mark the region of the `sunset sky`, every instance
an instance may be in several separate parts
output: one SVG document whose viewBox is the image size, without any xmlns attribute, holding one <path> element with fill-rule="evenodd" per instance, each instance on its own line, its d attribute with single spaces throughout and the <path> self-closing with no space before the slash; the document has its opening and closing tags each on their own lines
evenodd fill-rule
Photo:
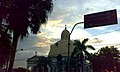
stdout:
<svg viewBox="0 0 120 72">
<path fill-rule="evenodd" d="M 39 56 L 47 56 L 50 49 L 50 45 L 54 43 L 59 40 L 60 40 L 61 34 L 65 27 L 66 24 L 67 26 L 67 28 L 70 32 L 75 23 L 79 22 L 83 22 L 84 20 L 84 15 L 88 14 L 93 13 L 110 10 L 117 9 L 117 12 L 118 24 L 106 26 L 97 27 L 86 29 L 84 29 L 84 24 L 78 25 L 75 28 L 72 34 L 71 35 L 71 39 L 73 40 L 77 39 L 81 41 L 85 38 L 89 38 L 89 42 L 86 44 L 90 44 L 93 45 L 96 49 L 96 51 L 102 47 L 109 45 L 111 46 L 113 45 L 119 48 L 120 48 L 120 23 L 119 25 L 120 17 L 120 1 L 118 0 L 82 0 L 55 0 L 53 1 L 54 5 L 53 10 L 49 17 L 47 24 L 42 26 L 41 27 L 40 29 L 41 33 L 34 35 L 30 34 L 28 38 L 26 38 L 22 41 L 20 41 L 18 47 L 16 55 L 15 64 L 14 68 L 15 67 L 21 66 L 26 67 L 26 60 L 31 57 L 34 56 L 36 51 Z M 19 50 L 22 49 L 23 49 L 23 51 Z M 92 52 L 96 52 L 94 51 L 89 51 Z"/>
</svg>

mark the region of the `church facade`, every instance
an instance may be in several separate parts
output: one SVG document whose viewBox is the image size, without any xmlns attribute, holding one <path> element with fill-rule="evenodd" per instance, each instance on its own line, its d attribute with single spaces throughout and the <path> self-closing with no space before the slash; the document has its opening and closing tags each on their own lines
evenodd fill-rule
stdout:
<svg viewBox="0 0 120 72">
<path fill-rule="evenodd" d="M 51 72 L 65 72 L 67 68 L 66 65 L 67 67 L 68 53 L 68 44 L 69 34 L 70 34 L 66 27 L 65 28 L 62 32 L 61 35 L 61 39 L 60 40 L 53 44 L 51 44 L 50 49 L 50 51 L 48 57 L 53 63 L 53 67 L 52 65 L 54 71 Z M 69 50 L 70 54 L 70 56 L 73 51 L 75 47 L 74 46 L 72 41 L 70 39 L 70 52 Z M 62 56 L 61 61 L 59 61 L 57 60 L 60 54 L 61 58 Z"/>
<path fill-rule="evenodd" d="M 60 54 L 63 56 L 68 56 L 68 44 L 69 32 L 66 27 L 65 28 L 62 32 L 61 35 L 61 39 L 55 43 L 50 46 L 49 58 L 50 57 L 55 57 Z M 74 48 L 73 42 L 70 40 L 70 53 L 73 52 Z"/>
</svg>

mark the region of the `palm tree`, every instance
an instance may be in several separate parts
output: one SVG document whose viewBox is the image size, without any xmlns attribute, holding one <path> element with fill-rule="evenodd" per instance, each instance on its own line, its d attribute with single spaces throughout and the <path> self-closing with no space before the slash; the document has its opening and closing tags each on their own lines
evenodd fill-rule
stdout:
<svg viewBox="0 0 120 72">
<path fill-rule="evenodd" d="M 73 45 L 75 46 L 74 50 L 71 55 L 71 58 L 75 57 L 79 60 L 77 61 L 80 61 L 82 70 L 82 72 L 84 72 L 84 58 L 89 59 L 90 61 L 91 55 L 87 50 L 87 48 L 89 48 L 93 50 L 95 50 L 95 48 L 93 46 L 89 45 L 85 45 L 88 40 L 89 39 L 85 39 L 81 42 L 78 40 L 74 40 L 74 44 Z"/>
<path fill-rule="evenodd" d="M 28 28 L 32 30 L 30 31 L 34 34 L 38 34 L 37 33 L 39 30 L 39 26 L 40 28 L 41 24 L 46 23 L 48 19 L 48 14 L 52 11 L 53 5 L 52 0 L 1 0 L 0 3 L 0 22 L 2 22 L 4 18 L 5 22 L 4 20 L 4 25 L 6 25 L 5 33 L 6 31 L 6 33 L 11 32 L 11 33 L 13 36 L 12 40 L 12 44 L 14 47 L 13 54 L 11 56 L 9 67 L 9 72 L 11 72 L 13 66 L 15 55 L 15 54 L 17 47 L 18 41 L 20 37 L 22 38 L 28 36 L 29 32 L 28 34 Z"/>
</svg>

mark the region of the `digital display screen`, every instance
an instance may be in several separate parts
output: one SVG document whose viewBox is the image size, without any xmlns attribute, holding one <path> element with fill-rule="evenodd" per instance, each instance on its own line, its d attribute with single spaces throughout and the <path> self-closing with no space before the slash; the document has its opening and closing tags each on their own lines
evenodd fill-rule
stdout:
<svg viewBox="0 0 120 72">
<path fill-rule="evenodd" d="M 117 24 L 117 13 L 116 9 L 114 10 L 112 10 L 101 12 L 90 14 L 84 15 L 84 28 L 88 28 L 95 27 L 108 25 Z"/>
</svg>

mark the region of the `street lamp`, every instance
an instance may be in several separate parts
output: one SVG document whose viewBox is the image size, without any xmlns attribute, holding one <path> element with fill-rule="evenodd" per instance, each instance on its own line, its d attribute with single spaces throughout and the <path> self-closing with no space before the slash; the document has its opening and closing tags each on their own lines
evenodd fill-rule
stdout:
<svg viewBox="0 0 120 72">
<path fill-rule="evenodd" d="M 70 69 L 70 37 L 76 25 L 84 23 L 85 22 L 79 22 L 75 24 L 72 29 L 70 33 L 69 32 L 68 43 L 68 72 L 71 72 L 69 71 Z"/>
</svg>

